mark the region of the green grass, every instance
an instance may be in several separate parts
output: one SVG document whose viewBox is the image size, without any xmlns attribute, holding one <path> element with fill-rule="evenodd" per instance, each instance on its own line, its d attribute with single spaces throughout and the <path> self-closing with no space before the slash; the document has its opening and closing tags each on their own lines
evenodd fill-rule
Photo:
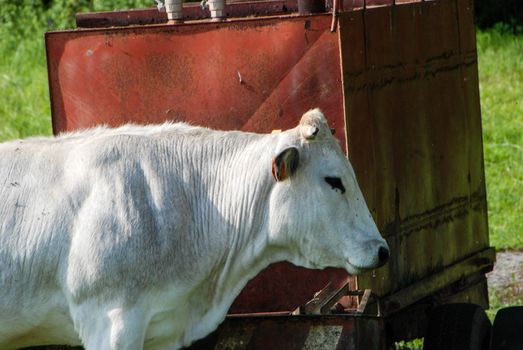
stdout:
<svg viewBox="0 0 523 350">
<path fill-rule="evenodd" d="M 523 89 L 523 35 L 515 35 L 499 30 L 477 31 L 480 86 L 484 139 L 484 148 L 489 216 L 489 223 L 491 243 L 498 249 L 523 249 Z"/>
<path fill-rule="evenodd" d="M 19 138 L 33 135 L 50 134 L 51 127 L 50 122 L 50 112 L 43 38 L 44 25 L 36 19 L 29 20 L 30 15 L 23 12 L 19 14 L 23 18 L 28 17 L 22 24 L 11 20 L 9 15 L 19 10 L 14 6 L 8 6 L 0 18 L 0 133 L 0 140 Z"/>
<path fill-rule="evenodd" d="M 45 65 L 33 53 L 41 53 L 41 47 L 32 40 L 22 47 L 10 57 L 1 57 L 0 66 L 0 108 L 0 140 L 21 138 L 32 135 L 50 134 L 51 128 L 50 109 L 48 100 L 47 77 Z"/>
</svg>

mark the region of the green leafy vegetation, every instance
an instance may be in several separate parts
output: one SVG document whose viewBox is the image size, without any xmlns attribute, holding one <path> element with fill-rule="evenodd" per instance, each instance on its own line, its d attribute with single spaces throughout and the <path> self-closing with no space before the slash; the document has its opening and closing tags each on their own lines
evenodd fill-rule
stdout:
<svg viewBox="0 0 523 350">
<path fill-rule="evenodd" d="M 480 28 L 485 29 L 490 28 L 495 26 L 499 26 L 499 23 L 503 23 L 503 26 L 514 33 L 523 33 L 523 2 L 520 0 L 474 0 L 475 17 L 476 23 Z"/>
<path fill-rule="evenodd" d="M 420 339 L 416 339 L 409 341 L 401 341 L 394 344 L 395 350 L 422 350 L 423 348 L 423 340 L 421 337 Z"/>
</svg>

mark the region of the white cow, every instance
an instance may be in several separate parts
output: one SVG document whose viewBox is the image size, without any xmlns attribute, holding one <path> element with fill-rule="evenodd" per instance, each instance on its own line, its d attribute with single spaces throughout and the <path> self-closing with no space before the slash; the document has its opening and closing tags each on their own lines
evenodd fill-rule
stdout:
<svg viewBox="0 0 523 350">
<path fill-rule="evenodd" d="M 9 349 L 40 344 L 83 344 L 86 349 L 177 349 L 207 335 L 219 325 L 233 301 L 249 280 L 272 262 L 287 261 L 309 268 L 341 267 L 353 274 L 382 265 L 388 257 L 388 246 L 377 230 L 356 181 L 353 170 L 330 131 L 322 113 L 317 109 L 306 112 L 296 128 L 277 134 L 261 134 L 217 131 L 185 124 L 165 124 L 157 126 L 126 126 L 115 129 L 101 128 L 49 138 L 37 138 L 0 144 L 0 349 Z"/>
</svg>

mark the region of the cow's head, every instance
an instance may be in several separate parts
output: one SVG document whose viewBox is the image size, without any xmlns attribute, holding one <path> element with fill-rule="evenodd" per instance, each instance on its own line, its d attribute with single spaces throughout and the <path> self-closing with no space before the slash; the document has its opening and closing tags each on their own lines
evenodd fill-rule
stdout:
<svg viewBox="0 0 523 350">
<path fill-rule="evenodd" d="M 272 246 L 291 252 L 289 259 L 294 264 L 310 268 L 341 267 L 354 274 L 383 265 L 388 260 L 389 250 L 387 243 L 381 236 L 373 220 L 357 182 L 354 171 L 331 132 L 325 118 L 319 108 L 309 111 L 303 115 L 299 125 L 295 128 L 278 134 L 278 142 L 272 162 L 272 172 L 275 184 L 271 194 L 269 227 Z"/>
</svg>

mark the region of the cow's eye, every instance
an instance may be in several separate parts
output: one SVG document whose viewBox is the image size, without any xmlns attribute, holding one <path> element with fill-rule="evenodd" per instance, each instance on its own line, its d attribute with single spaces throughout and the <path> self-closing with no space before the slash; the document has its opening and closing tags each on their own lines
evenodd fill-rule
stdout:
<svg viewBox="0 0 523 350">
<path fill-rule="evenodd" d="M 325 181 L 333 188 L 331 189 L 336 189 L 340 190 L 342 194 L 345 193 L 345 188 L 340 178 L 336 177 L 325 177 Z"/>
</svg>

